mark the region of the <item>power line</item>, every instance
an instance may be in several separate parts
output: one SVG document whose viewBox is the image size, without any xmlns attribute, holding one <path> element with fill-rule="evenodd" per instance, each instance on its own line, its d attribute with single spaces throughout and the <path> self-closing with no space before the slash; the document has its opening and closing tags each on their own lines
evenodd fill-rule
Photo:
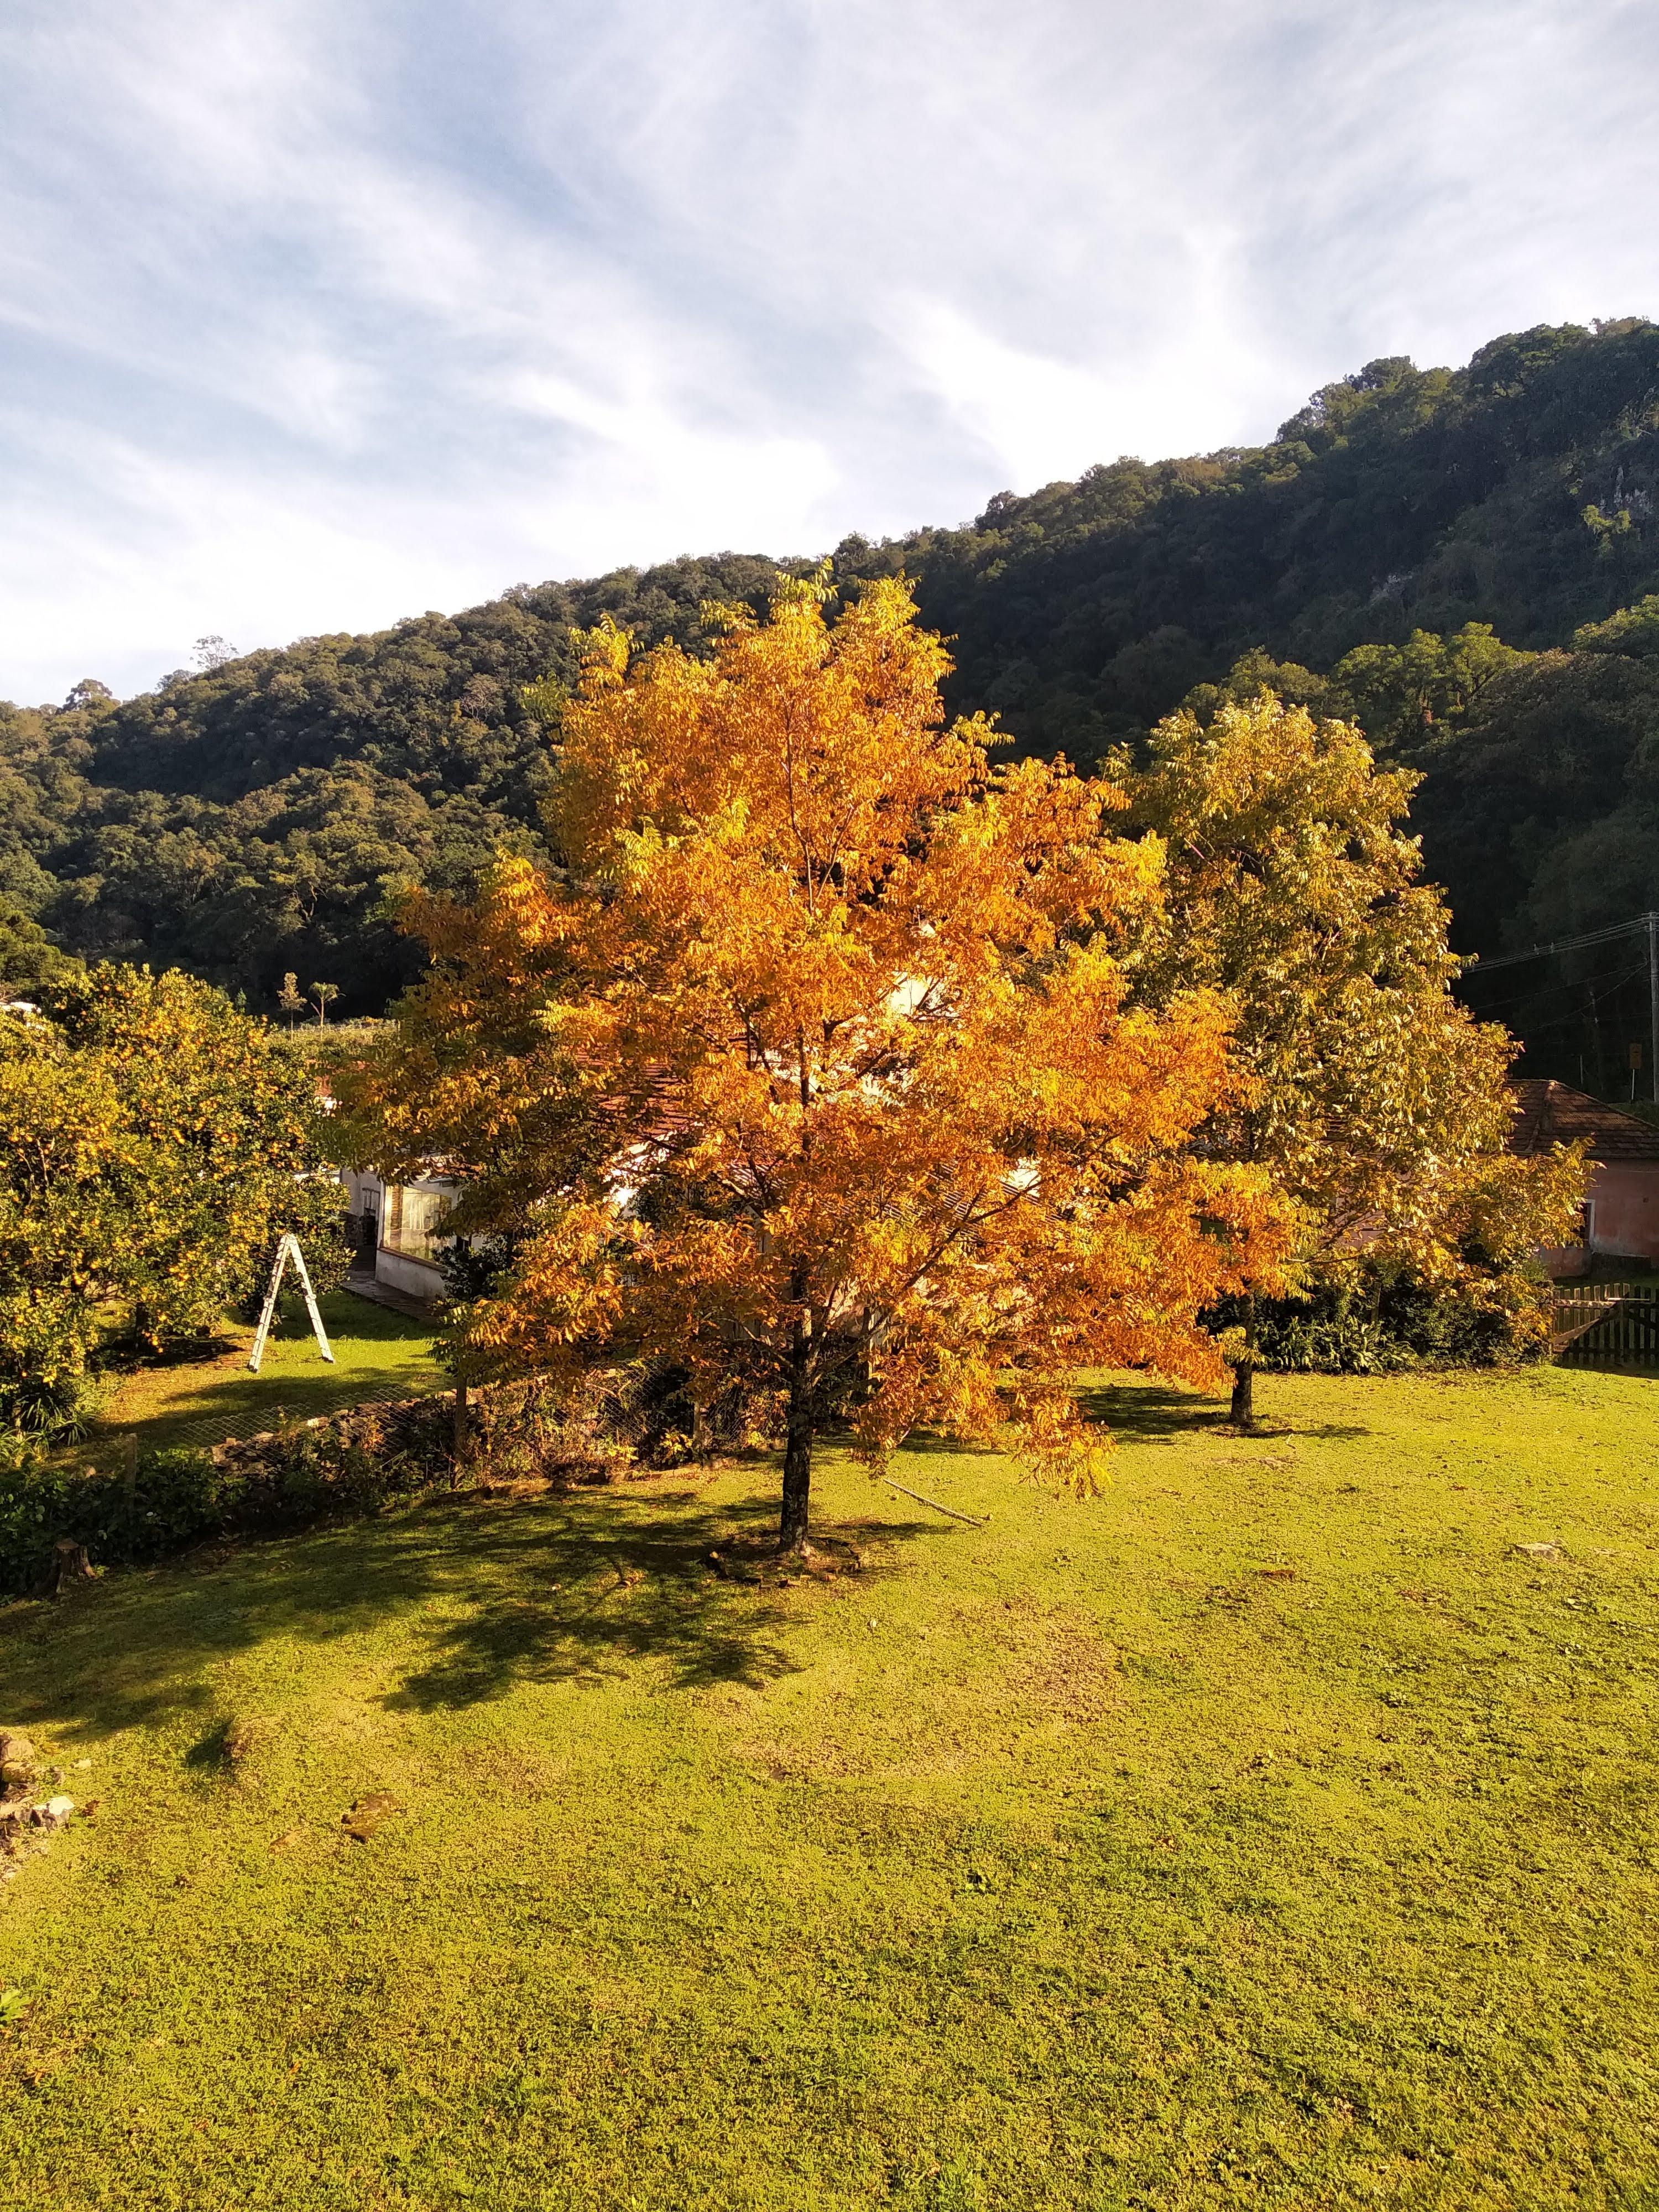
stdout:
<svg viewBox="0 0 1659 2212">
<path fill-rule="evenodd" d="M 1580 980 L 1538 984 L 1533 990 L 1514 994 L 1507 999 L 1481 1000 L 1481 1015 L 1484 1019 L 1498 1018 L 1519 1008 L 1538 1009 L 1539 1001 L 1570 998 L 1575 1004 L 1587 999 L 1594 1007 L 1640 978 L 1646 972 L 1644 962 L 1626 966 L 1615 973 L 1605 973 Z M 1552 1025 L 1569 1019 L 1571 1014 L 1547 1018 Z"/>
<path fill-rule="evenodd" d="M 1603 944 L 1610 944 L 1641 930 L 1645 934 L 1646 968 L 1649 988 L 1649 1048 L 1653 1098 L 1659 1104 L 1659 912 L 1650 911 L 1624 922 L 1486 961 L 1472 960 L 1464 971 L 1467 977 Z M 1593 1009 L 1598 1008 L 1601 997 L 1611 995 L 1618 982 L 1610 982 L 1605 994 L 1595 991 L 1592 978 L 1587 992 Z M 1640 1057 L 1640 1047 L 1632 1047 L 1632 1094 L 1634 1097 L 1635 1070 Z M 1600 1064 L 1599 1018 L 1596 1052 Z"/>
<path fill-rule="evenodd" d="M 1615 939 L 1635 930 L 1646 928 L 1658 918 L 1650 912 L 1626 922 L 1514 953 L 1488 959 L 1476 955 L 1467 972 L 1489 973 L 1501 968 Z"/>
</svg>

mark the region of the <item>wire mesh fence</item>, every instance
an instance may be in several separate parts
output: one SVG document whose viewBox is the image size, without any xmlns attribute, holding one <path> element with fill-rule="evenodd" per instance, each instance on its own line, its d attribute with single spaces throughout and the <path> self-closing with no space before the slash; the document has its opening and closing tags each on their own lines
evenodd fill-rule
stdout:
<svg viewBox="0 0 1659 2212">
<path fill-rule="evenodd" d="M 276 1402 L 235 1415 L 222 1412 L 186 1421 L 167 1421 L 167 1440 L 171 1446 L 208 1447 L 231 1441 L 241 1441 L 279 1428 L 289 1416 L 288 1409 Z M 308 1386 L 304 1412 L 295 1416 L 301 1420 L 325 1418 L 363 1406 L 391 1403 L 434 1394 L 431 1382 L 394 1374 L 378 1383 L 343 1380 L 337 1393 L 319 1396 L 314 1382 Z"/>
</svg>

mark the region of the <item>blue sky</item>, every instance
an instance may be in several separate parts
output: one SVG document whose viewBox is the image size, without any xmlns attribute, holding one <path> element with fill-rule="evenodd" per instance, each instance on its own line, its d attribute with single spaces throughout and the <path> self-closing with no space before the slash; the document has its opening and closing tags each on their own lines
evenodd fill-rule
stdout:
<svg viewBox="0 0 1659 2212">
<path fill-rule="evenodd" d="M 88 673 L 126 694 L 147 687 L 212 632 L 244 648 L 476 603 L 509 584 L 728 547 L 784 554 L 970 516 L 999 489 L 1026 489 L 1127 451 L 1151 457 L 1263 438 L 1318 384 L 1387 352 L 1455 362 L 1501 330 L 1659 309 L 1659 13 L 1648 0 L 8 0 L 0 32 L 0 696 L 54 701 Z"/>
</svg>

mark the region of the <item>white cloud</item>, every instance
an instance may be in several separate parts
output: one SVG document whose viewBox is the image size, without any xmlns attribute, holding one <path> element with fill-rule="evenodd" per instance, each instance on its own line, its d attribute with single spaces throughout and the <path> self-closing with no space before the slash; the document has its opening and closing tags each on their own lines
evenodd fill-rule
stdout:
<svg viewBox="0 0 1659 2212">
<path fill-rule="evenodd" d="M 787 552 L 973 513 L 994 489 L 1028 487 L 1129 450 L 1151 457 L 1266 435 L 1315 384 L 1385 351 L 1455 360 L 1503 328 L 1659 308 L 1654 252 L 1659 19 L 1634 0 L 1353 0 L 1341 9 L 1297 0 L 18 0 L 0 29 L 0 327 L 9 334 L 0 371 L 0 693 L 50 697 L 86 672 L 136 689 L 216 629 L 246 646 L 482 598 L 507 581 L 735 544 Z"/>
</svg>

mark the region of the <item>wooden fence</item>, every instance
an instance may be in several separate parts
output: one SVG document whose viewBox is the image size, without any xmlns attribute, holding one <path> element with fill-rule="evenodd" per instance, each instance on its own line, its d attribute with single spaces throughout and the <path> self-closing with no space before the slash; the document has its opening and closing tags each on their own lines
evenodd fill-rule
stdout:
<svg viewBox="0 0 1659 2212">
<path fill-rule="evenodd" d="M 1552 1345 L 1557 1362 L 1566 1364 L 1615 1362 L 1659 1365 L 1659 1285 L 1601 1283 L 1559 1285 L 1553 1295 Z"/>
</svg>

